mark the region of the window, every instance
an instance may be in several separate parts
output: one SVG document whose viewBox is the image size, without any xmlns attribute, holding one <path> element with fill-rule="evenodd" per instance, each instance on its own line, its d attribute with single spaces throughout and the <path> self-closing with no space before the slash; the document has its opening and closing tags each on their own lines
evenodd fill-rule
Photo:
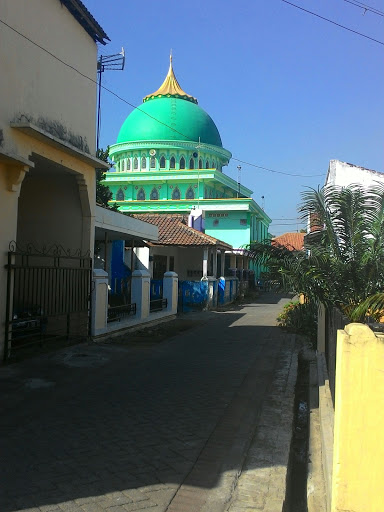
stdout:
<svg viewBox="0 0 384 512">
<path fill-rule="evenodd" d="M 158 200 L 159 198 L 159 194 L 157 188 L 154 187 L 151 192 L 150 197 L 151 200 Z"/>
<path fill-rule="evenodd" d="M 141 159 L 141 167 L 142 169 L 146 169 L 146 158 L 144 155 Z"/>
<path fill-rule="evenodd" d="M 172 195 L 172 200 L 180 200 L 181 195 L 180 192 L 179 188 L 177 187 L 173 190 Z"/>
<path fill-rule="evenodd" d="M 212 161 L 212 166 L 213 170 L 215 167 L 215 163 L 216 162 Z"/>
<path fill-rule="evenodd" d="M 189 187 L 186 193 L 186 199 L 194 199 L 195 197 L 194 191 L 193 191 L 192 187 Z"/>
<path fill-rule="evenodd" d="M 189 162 L 189 169 L 194 169 L 195 165 L 194 167 L 194 160 L 192 157 Z"/>
<path fill-rule="evenodd" d="M 163 169 L 166 167 L 166 163 L 165 158 L 164 156 L 161 156 L 160 161 L 160 168 Z"/>
<path fill-rule="evenodd" d="M 210 168 L 209 165 L 208 159 L 206 162 L 205 168 L 208 169 Z"/>
<path fill-rule="evenodd" d="M 199 159 L 199 169 L 202 169 L 203 168 L 203 164 L 201 159 Z"/>
<path fill-rule="evenodd" d="M 139 158 L 135 157 L 133 162 L 133 166 L 135 170 L 138 169 L 138 159 Z"/>
<path fill-rule="evenodd" d="M 247 219 L 240 219 L 240 225 L 245 226 L 247 225 Z"/>
<path fill-rule="evenodd" d="M 152 169 L 156 168 L 156 162 L 155 157 L 152 156 L 150 159 L 150 168 Z"/>
<path fill-rule="evenodd" d="M 178 168 L 182 169 L 185 169 L 185 158 L 183 157 L 181 157 L 180 162 L 180 167 Z"/>
<path fill-rule="evenodd" d="M 130 161 L 129 157 L 126 161 L 127 163 L 127 170 L 130 170 L 131 168 Z"/>
<path fill-rule="evenodd" d="M 175 157 L 172 156 L 170 160 L 170 169 L 175 169 Z"/>
<path fill-rule="evenodd" d="M 125 199 L 124 193 L 122 189 L 120 188 L 116 194 L 116 200 L 119 201 L 124 201 Z"/>
<path fill-rule="evenodd" d="M 123 172 L 124 172 L 124 160 L 121 160 L 120 165 L 120 171 Z"/>
<path fill-rule="evenodd" d="M 143 188 L 140 188 L 140 189 L 137 194 L 137 200 L 141 201 L 145 200 L 145 192 Z"/>
</svg>

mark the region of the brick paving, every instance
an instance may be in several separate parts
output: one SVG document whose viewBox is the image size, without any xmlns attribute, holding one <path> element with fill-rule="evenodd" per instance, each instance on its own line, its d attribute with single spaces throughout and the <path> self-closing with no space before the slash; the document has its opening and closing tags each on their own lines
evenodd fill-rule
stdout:
<svg viewBox="0 0 384 512">
<path fill-rule="evenodd" d="M 158 343 L 132 344 L 123 340 L 101 345 L 85 344 L 5 367 L 0 368 L 1 397 L 0 479 L 1 485 L 0 512 L 128 512 L 132 511 L 171 512 L 235 512 L 247 510 L 281 512 L 284 497 L 297 358 L 294 339 L 274 326 L 276 317 L 286 300 L 265 293 L 257 302 L 226 311 L 195 315 L 196 327 Z"/>
</svg>

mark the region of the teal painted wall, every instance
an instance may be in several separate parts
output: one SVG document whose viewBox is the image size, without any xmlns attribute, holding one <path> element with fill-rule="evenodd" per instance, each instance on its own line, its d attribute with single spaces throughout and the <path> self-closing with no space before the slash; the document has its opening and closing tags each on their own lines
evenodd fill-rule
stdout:
<svg viewBox="0 0 384 512">
<path fill-rule="evenodd" d="M 243 211 L 207 211 L 205 215 L 205 233 L 226 242 L 230 244 L 235 248 L 239 248 L 250 243 L 250 216 L 249 212 Z"/>
</svg>

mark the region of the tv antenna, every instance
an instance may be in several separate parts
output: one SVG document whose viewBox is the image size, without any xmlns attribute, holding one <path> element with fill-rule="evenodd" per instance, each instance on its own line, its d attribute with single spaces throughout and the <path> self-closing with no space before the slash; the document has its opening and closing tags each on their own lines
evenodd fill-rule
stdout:
<svg viewBox="0 0 384 512">
<path fill-rule="evenodd" d="M 107 70 L 114 70 L 123 71 L 125 64 L 125 52 L 123 47 L 121 52 L 117 54 L 109 55 L 101 55 L 98 60 L 97 65 L 97 71 L 99 76 L 98 85 L 98 98 L 97 121 L 97 149 L 99 149 L 99 143 L 101 128 L 101 89 L 102 73 Z"/>
<path fill-rule="evenodd" d="M 240 195 L 240 191 L 241 177 L 241 171 L 242 167 L 239 165 L 237 166 L 238 174 L 238 189 L 237 196 L 239 199 Z"/>
</svg>

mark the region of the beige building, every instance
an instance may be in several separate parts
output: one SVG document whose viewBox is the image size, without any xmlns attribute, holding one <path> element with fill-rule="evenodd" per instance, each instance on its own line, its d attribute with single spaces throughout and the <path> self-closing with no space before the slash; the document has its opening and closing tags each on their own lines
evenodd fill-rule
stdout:
<svg viewBox="0 0 384 512">
<path fill-rule="evenodd" d="M 80 0 L 0 0 L 1 23 L 0 28 L 0 59 L 2 66 L 0 77 L 0 212 L 0 307 L 1 353 L 10 344 L 22 343 L 16 335 L 22 326 L 27 328 L 29 336 L 37 339 L 48 332 L 55 336 L 64 325 L 68 334 L 80 329 L 74 313 L 88 307 L 91 263 L 89 256 L 93 251 L 95 231 L 95 167 L 107 167 L 95 158 L 95 130 L 97 51 L 96 41 L 104 44 L 108 37 Z M 83 325 L 87 322 L 88 312 L 83 314 Z"/>
</svg>

